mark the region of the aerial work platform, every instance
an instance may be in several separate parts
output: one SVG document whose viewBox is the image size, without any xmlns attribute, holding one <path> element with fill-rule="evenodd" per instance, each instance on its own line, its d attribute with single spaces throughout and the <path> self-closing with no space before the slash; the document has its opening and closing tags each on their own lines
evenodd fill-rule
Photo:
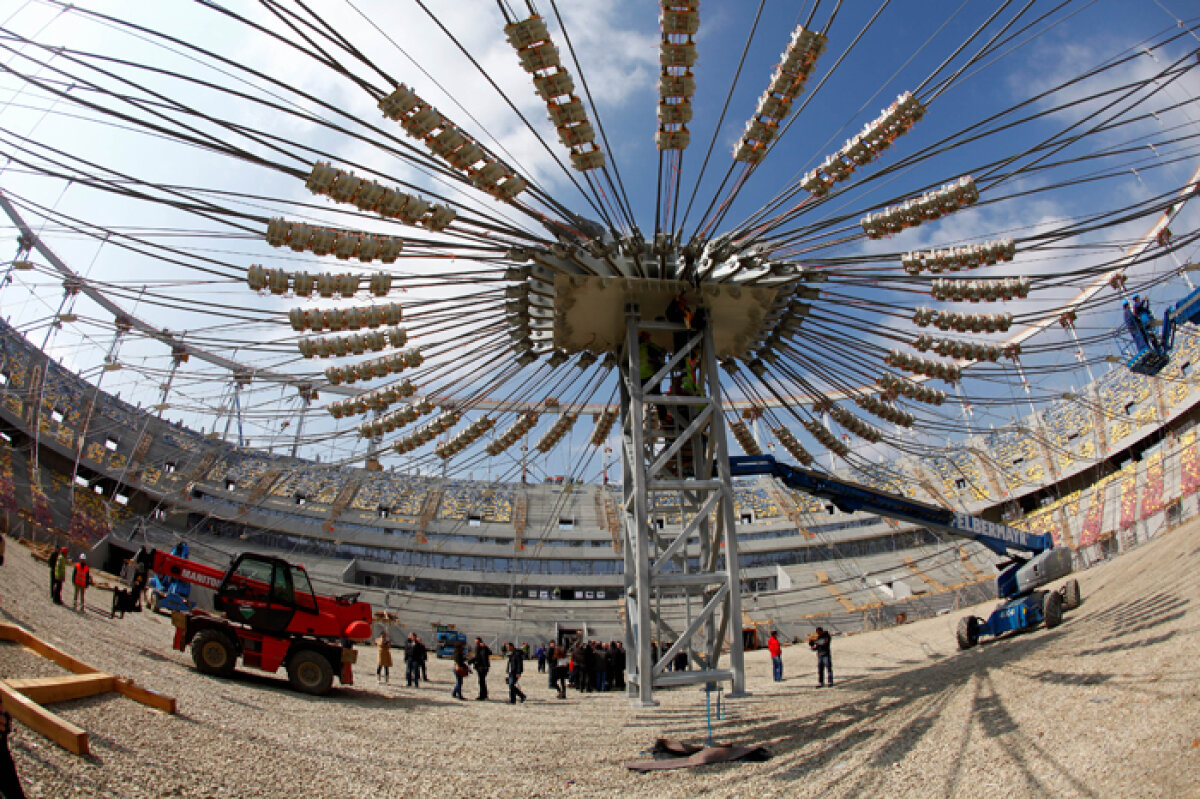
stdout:
<svg viewBox="0 0 1200 799">
<path fill-rule="evenodd" d="M 1164 312 L 1160 334 L 1155 336 L 1147 304 L 1140 312 L 1138 306 L 1126 315 L 1125 325 L 1134 343 L 1136 350 L 1126 363 L 1131 372 L 1148 376 L 1155 376 L 1169 363 L 1176 330 L 1179 324 L 1197 324 L 1200 320 L 1200 288 L 1195 288 L 1186 297 Z"/>
</svg>

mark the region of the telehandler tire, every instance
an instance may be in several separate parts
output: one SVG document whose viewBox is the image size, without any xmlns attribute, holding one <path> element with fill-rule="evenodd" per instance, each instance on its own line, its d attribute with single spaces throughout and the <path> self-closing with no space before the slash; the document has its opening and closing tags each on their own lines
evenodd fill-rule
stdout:
<svg viewBox="0 0 1200 799">
<path fill-rule="evenodd" d="M 197 669 L 203 673 L 223 677 L 229 677 L 235 670 L 237 654 L 234 644 L 227 634 L 217 629 L 206 629 L 197 633 L 191 644 L 193 660 Z"/>
<path fill-rule="evenodd" d="M 313 695 L 323 695 L 330 690 L 334 676 L 333 670 L 328 660 L 320 653 L 310 649 L 302 649 L 291 656 L 287 664 L 287 672 L 290 683 L 296 690 Z"/>
</svg>

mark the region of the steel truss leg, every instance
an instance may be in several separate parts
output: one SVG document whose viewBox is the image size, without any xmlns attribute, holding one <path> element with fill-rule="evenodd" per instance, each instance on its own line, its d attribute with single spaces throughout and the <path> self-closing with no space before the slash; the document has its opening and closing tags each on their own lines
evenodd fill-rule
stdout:
<svg viewBox="0 0 1200 799">
<path fill-rule="evenodd" d="M 656 706 L 655 688 L 730 681 L 732 697 L 745 695 L 740 579 L 733 498 L 719 380 L 711 330 L 689 331 L 677 324 L 641 321 L 636 306 L 627 309 L 625 353 L 620 363 L 623 487 L 622 521 L 625 562 L 625 605 L 628 693 L 638 707 Z M 643 332 L 658 340 L 679 345 L 656 374 L 643 382 L 639 334 Z M 697 391 L 692 395 L 658 393 L 663 381 L 687 368 L 690 360 L 698 370 Z M 689 670 L 666 671 L 680 652 L 688 653 Z M 728 667 L 719 664 L 728 643 Z M 668 519 L 659 530 L 657 516 Z"/>
</svg>

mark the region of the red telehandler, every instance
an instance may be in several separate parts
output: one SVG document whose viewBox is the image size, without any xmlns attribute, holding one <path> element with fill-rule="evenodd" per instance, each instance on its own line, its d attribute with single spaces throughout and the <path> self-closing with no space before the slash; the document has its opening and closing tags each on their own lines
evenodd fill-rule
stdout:
<svg viewBox="0 0 1200 799">
<path fill-rule="evenodd" d="M 213 614 L 195 608 L 190 613 L 174 612 L 171 620 L 176 629 L 173 646 L 182 653 L 190 643 L 194 662 L 200 672 L 224 677 L 233 673 L 239 656 L 245 666 L 273 673 L 285 665 L 290 682 L 297 690 L 317 696 L 329 692 L 335 674 L 344 685 L 353 684 L 352 667 L 357 655 L 351 642 L 371 639 L 372 608 L 353 594 L 334 598 L 315 594 L 305 568 L 278 558 L 252 553 L 239 554 L 225 571 L 158 550 L 142 550 L 137 559 L 149 571 L 213 590 Z"/>
</svg>

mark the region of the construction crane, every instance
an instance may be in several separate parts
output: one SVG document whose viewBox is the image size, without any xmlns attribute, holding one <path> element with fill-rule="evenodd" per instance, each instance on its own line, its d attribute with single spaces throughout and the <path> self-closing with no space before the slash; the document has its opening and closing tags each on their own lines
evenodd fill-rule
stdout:
<svg viewBox="0 0 1200 799">
<path fill-rule="evenodd" d="M 790 488 L 827 500 L 844 513 L 864 511 L 978 542 L 1006 560 L 997 565 L 1000 571 L 996 578 L 997 595 L 1002 601 L 987 619 L 971 616 L 962 619 L 957 630 L 958 645 L 964 650 L 975 646 L 983 636 L 998 636 L 1008 632 L 1031 629 L 1044 622 L 1048 629 L 1061 623 L 1064 611 L 1073 609 L 1080 604 L 1080 592 L 1077 580 L 1068 580 L 1058 591 L 1039 590 L 1044 586 L 1071 573 L 1072 561 L 1070 549 L 1054 546 L 1050 534 L 1034 534 L 964 513 L 928 504 L 778 462 L 771 455 L 729 457 L 731 474 L 735 476 L 769 475 L 781 481 Z"/>
</svg>

